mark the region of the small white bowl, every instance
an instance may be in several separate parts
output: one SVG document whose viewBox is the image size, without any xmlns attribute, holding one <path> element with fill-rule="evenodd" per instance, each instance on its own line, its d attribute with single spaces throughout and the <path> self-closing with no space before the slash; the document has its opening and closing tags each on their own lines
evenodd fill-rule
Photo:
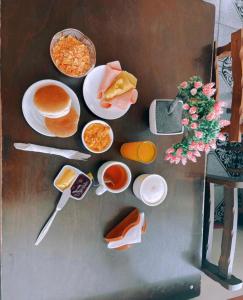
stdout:
<svg viewBox="0 0 243 300">
<path fill-rule="evenodd" d="M 112 145 L 114 140 L 114 136 L 113 131 L 110 125 L 107 123 L 101 120 L 95 120 L 88 122 L 84 127 L 82 131 L 81 138 L 82 138 L 82 142 L 86 149 L 91 152 L 96 154 L 103 153 L 110 149 L 110 148 Z M 84 138 L 84 133 L 88 126 L 92 124 L 98 124 L 96 123 L 108 126 L 110 129 L 110 135 L 111 141 L 109 145 L 104 149 L 101 151 L 95 151 L 89 148 L 87 144 L 85 143 Z"/>
</svg>

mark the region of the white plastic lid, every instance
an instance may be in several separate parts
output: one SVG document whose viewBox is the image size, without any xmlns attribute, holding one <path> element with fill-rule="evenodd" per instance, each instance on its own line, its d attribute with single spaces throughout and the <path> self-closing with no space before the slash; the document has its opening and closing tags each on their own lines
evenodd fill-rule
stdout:
<svg viewBox="0 0 243 300">
<path fill-rule="evenodd" d="M 164 179 L 160 176 L 155 174 L 152 174 L 145 179 L 141 187 L 141 191 L 140 191 L 143 201 L 151 204 L 154 205 L 159 202 L 160 202 L 164 195 L 167 191 L 166 183 Z"/>
</svg>

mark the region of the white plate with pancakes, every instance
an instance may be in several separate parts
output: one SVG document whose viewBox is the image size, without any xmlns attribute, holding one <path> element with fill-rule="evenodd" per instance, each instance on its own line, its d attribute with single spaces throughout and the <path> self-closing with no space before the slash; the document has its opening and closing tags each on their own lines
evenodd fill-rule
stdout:
<svg viewBox="0 0 243 300">
<path fill-rule="evenodd" d="M 46 136 L 53 137 L 59 136 L 60 137 L 65 137 L 73 135 L 75 132 L 73 127 L 77 127 L 80 114 L 80 104 L 77 96 L 71 88 L 59 81 L 49 79 L 45 79 L 34 83 L 27 89 L 23 97 L 22 104 L 22 108 L 23 114 L 28 124 L 36 131 Z M 46 88 L 52 86 L 52 101 L 50 101 L 50 92 L 48 95 Z M 70 118 L 75 116 L 74 125 L 70 123 Z M 71 115 L 67 123 L 63 118 L 66 116 Z M 40 97 L 44 97 L 44 101 L 40 102 Z M 48 126 L 53 129 L 52 130 L 48 130 Z M 61 132 L 61 130 L 66 130 L 66 132 Z M 57 122 L 59 122 L 58 126 L 57 130 Z"/>
<path fill-rule="evenodd" d="M 130 107 L 130 104 L 126 109 L 122 109 L 113 106 L 109 108 L 104 108 L 100 105 L 100 101 L 97 97 L 99 87 L 104 76 L 105 69 L 105 65 L 95 67 L 91 72 L 89 72 L 84 81 L 83 88 L 83 94 L 86 104 L 91 111 L 97 116 L 103 119 L 111 120 L 120 118 L 121 117 L 126 114 Z"/>
</svg>

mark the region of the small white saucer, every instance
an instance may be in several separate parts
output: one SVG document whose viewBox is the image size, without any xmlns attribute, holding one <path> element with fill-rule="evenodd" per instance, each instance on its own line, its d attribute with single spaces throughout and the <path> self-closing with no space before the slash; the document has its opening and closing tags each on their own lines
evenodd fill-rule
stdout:
<svg viewBox="0 0 243 300">
<path fill-rule="evenodd" d="M 116 119 L 120 118 L 121 117 L 126 114 L 130 107 L 130 105 L 125 109 L 120 109 L 116 107 L 105 108 L 101 107 L 100 102 L 100 101 L 97 97 L 98 90 L 104 75 L 105 69 L 105 65 L 101 65 L 101 66 L 96 67 L 90 72 L 89 72 L 84 81 L 83 88 L 83 93 L 84 99 L 89 109 L 96 115 L 101 118 L 109 120 Z"/>
<path fill-rule="evenodd" d="M 46 127 L 44 122 L 44 118 L 38 111 L 35 107 L 34 103 L 33 101 L 35 92 L 41 87 L 47 85 L 51 85 L 51 84 L 59 86 L 65 90 L 69 95 L 71 99 L 72 103 L 72 107 L 76 110 L 77 113 L 80 117 L 80 106 L 79 101 L 77 96 L 74 92 L 73 90 L 63 83 L 59 81 L 48 79 L 44 79 L 46 80 L 41 80 L 36 82 L 29 87 L 26 91 L 23 97 L 22 102 L 22 109 L 24 117 L 28 124 L 36 131 L 43 135 L 51 137 L 55 137 L 55 135 L 49 131 Z"/>
</svg>

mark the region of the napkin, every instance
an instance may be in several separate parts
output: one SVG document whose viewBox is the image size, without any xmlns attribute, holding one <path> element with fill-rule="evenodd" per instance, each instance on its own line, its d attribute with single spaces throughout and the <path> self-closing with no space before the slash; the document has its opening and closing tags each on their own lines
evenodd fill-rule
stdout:
<svg viewBox="0 0 243 300">
<path fill-rule="evenodd" d="M 110 249 L 124 250 L 129 248 L 130 247 L 134 244 L 139 243 L 141 243 L 142 239 L 142 234 L 145 233 L 146 229 L 146 224 L 144 212 L 140 213 L 137 208 L 134 208 L 130 214 L 125 218 L 106 235 L 105 238 L 106 242 L 108 243 L 107 246 Z"/>
<path fill-rule="evenodd" d="M 86 160 L 91 157 L 91 155 L 79 152 L 79 151 L 65 149 L 61 149 L 50 147 L 38 145 L 27 143 L 14 143 L 14 147 L 19 150 L 28 151 L 39 152 L 48 154 L 61 156 L 69 159 L 80 160 Z"/>
<path fill-rule="evenodd" d="M 121 240 L 116 241 L 112 242 L 109 242 L 107 247 L 110 249 L 118 248 L 123 246 L 125 245 L 129 245 L 137 243 L 141 243 L 142 229 L 142 228 L 144 224 L 144 213 L 140 213 L 140 222 L 135 226 L 130 229 Z"/>
</svg>

